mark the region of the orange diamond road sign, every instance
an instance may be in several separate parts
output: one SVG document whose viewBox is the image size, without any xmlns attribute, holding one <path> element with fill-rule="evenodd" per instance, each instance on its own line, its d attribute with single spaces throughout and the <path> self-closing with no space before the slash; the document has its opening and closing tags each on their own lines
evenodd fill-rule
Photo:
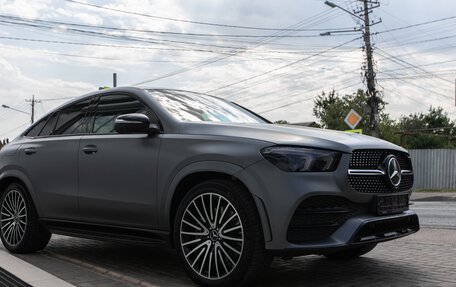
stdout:
<svg viewBox="0 0 456 287">
<path fill-rule="evenodd" d="M 362 119 L 362 118 L 355 110 L 351 109 L 349 113 L 347 115 L 344 120 L 347 125 L 352 129 L 355 129 L 356 127 Z"/>
</svg>

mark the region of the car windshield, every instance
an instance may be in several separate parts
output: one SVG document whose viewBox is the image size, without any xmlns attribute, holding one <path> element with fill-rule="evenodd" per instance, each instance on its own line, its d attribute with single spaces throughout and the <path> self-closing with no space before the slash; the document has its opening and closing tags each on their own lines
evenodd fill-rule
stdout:
<svg viewBox="0 0 456 287">
<path fill-rule="evenodd" d="M 267 123 L 264 120 L 245 109 L 241 107 L 218 98 L 202 94 L 180 91 L 167 91 L 147 90 L 172 116 L 181 121 L 185 121 L 200 122 L 204 121 L 215 122 L 238 123 Z"/>
</svg>

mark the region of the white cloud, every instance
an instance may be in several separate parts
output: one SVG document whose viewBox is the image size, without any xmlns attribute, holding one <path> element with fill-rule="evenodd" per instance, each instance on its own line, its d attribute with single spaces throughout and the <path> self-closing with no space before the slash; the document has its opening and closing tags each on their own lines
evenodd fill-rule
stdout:
<svg viewBox="0 0 456 287">
<path fill-rule="evenodd" d="M 62 28 L 50 31 L 3 26 L 0 34 L 26 38 L 114 45 L 119 47 L 106 47 L 29 42 L 0 39 L 0 102 L 27 109 L 24 100 L 34 94 L 39 98 L 77 96 L 101 86 L 111 85 L 112 72 L 117 72 L 121 86 L 159 77 L 181 69 L 194 67 L 200 61 L 207 61 L 224 57 L 218 54 L 193 51 L 179 51 L 163 49 L 192 49 L 196 47 L 178 43 L 151 43 L 103 39 L 80 34 L 72 34 Z M 255 111 L 262 112 L 271 120 L 308 121 L 312 120 L 313 97 L 321 92 L 340 89 L 339 94 L 351 93 L 362 86 L 360 72 L 364 56 L 358 47 L 362 45 L 360 40 L 347 46 L 351 48 L 334 50 L 306 60 L 301 63 L 214 92 L 214 94 L 236 101 Z M 289 0 L 284 2 L 257 0 L 248 1 L 208 0 L 195 1 L 177 0 L 138 1 L 117 0 L 100 3 L 95 1 L 88 2 L 116 9 L 165 17 L 239 25 L 269 27 L 285 27 L 303 20 L 327 9 L 320 1 L 308 2 L 303 10 L 303 1 Z M 181 88 L 203 92 L 258 75 L 339 44 L 350 39 L 338 37 L 297 39 L 276 39 L 253 50 L 206 65 L 145 85 L 153 87 Z M 34 1 L 14 0 L 0 0 L 0 13 L 33 18 L 146 30 L 227 34 L 268 35 L 273 31 L 238 30 L 156 19 L 93 8 L 68 2 L 52 0 Z M 379 80 L 388 103 L 387 112 L 396 118 L 403 114 L 427 110 L 430 105 L 441 105 L 456 118 L 456 109 L 453 101 L 433 93 L 454 96 L 454 84 L 435 78 L 414 79 L 403 79 L 411 84 L 396 80 Z M 412 63 L 416 65 L 455 59 L 456 53 L 454 48 L 442 50 L 431 49 L 445 43 L 432 42 L 429 46 L 394 47 L 401 38 L 394 39 L 383 34 L 386 40 L 379 36 L 376 41 L 379 47 Z M 130 36 L 145 37 L 160 41 L 160 39 L 203 43 L 230 46 L 244 46 L 259 39 L 228 39 L 220 37 L 211 42 L 197 37 L 175 37 L 144 33 L 129 33 Z M 456 8 L 456 3 L 444 9 L 437 5 L 431 16 L 424 10 L 410 18 L 405 13 L 400 20 L 415 23 L 444 17 Z M 0 135 L 27 120 L 27 116 L 1 109 L 0 116 Z M 318 18 L 321 23 L 311 28 L 354 26 L 352 19 L 344 15 L 337 17 L 333 10 L 328 22 L 323 23 L 324 18 Z M 382 71 L 400 68 L 398 64 L 376 55 L 377 66 Z M 408 30 L 403 38 L 411 40 L 433 38 L 429 34 Z M 416 75 L 422 72 L 410 68 L 393 72 L 398 77 Z M 406 4 L 393 2 L 381 8 L 398 15 L 401 11 L 396 6 Z M 452 69 L 454 62 L 446 65 L 429 66 L 423 68 L 436 73 L 442 69 Z M 385 18 L 390 28 L 406 25 L 389 18 Z M 153 49 L 130 49 L 120 46 L 141 46 Z M 46 111 L 58 102 L 43 103 Z M 214 47 L 195 46 L 201 49 L 218 50 Z M 454 80 L 455 75 L 444 75 L 450 81 Z M 414 3 L 414 10 L 418 11 L 421 4 Z M 311 34 L 309 31 L 295 34 Z M 417 85 L 433 91 L 425 91 Z M 438 30 L 448 33 L 452 30 Z M 387 76 L 379 74 L 379 79 Z M 447 45 L 455 43 L 448 40 Z M 254 60 L 263 58 L 270 60 Z"/>
<path fill-rule="evenodd" d="M 36 18 L 45 10 L 49 9 L 52 1 L 50 0 L 31 1 L 25 0 L 0 0 L 0 13 L 4 13 L 18 16 L 23 17 L 32 18 Z"/>
<path fill-rule="evenodd" d="M 75 97 L 96 89 L 92 84 L 75 81 L 65 81 L 55 78 L 51 78 L 44 80 L 38 80 L 23 74 L 19 67 L 0 56 L 0 77 L 1 81 L 0 94 L 0 103 L 25 111 L 29 111 L 29 108 L 25 101 L 33 95 L 38 99 L 50 99 L 66 97 Z M 29 116 L 13 111 L 2 109 L 0 113 L 0 138 L 13 138 L 27 126 L 26 124 L 29 120 Z M 42 103 L 44 107 L 37 107 L 37 115 L 40 116 L 45 112 L 63 103 L 62 101 L 51 101 Z M 20 128 L 12 130 L 15 126 Z"/>
</svg>

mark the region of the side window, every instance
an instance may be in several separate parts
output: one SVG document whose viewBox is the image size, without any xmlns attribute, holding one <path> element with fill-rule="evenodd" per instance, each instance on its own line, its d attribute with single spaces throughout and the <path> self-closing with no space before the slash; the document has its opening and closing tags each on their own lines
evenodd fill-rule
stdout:
<svg viewBox="0 0 456 287">
<path fill-rule="evenodd" d="M 58 113 L 53 113 L 47 121 L 43 128 L 39 134 L 39 136 L 48 136 L 53 132 L 56 122 Z"/>
<path fill-rule="evenodd" d="M 99 134 L 113 134 L 117 133 L 114 129 L 115 120 L 117 116 L 124 114 L 135 113 L 139 113 L 148 114 L 148 108 L 138 100 L 130 96 L 124 95 L 110 95 L 101 97 L 97 106 L 93 123 L 93 129 L 92 133 Z"/>
<path fill-rule="evenodd" d="M 63 135 L 80 134 L 86 132 L 87 123 L 87 119 L 86 115 L 88 110 L 91 99 L 87 99 L 73 104 L 68 107 L 62 109 L 58 113 L 54 130 L 51 134 L 54 135 Z"/>
<path fill-rule="evenodd" d="M 35 126 L 26 133 L 25 136 L 30 137 L 34 137 L 38 136 L 38 135 L 43 128 L 47 121 L 48 117 L 46 117 L 39 122 L 35 124 Z"/>
</svg>

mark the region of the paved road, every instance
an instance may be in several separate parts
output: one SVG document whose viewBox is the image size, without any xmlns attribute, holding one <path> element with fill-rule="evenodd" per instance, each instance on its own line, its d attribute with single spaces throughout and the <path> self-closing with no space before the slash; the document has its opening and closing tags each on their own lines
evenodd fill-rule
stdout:
<svg viewBox="0 0 456 287">
<path fill-rule="evenodd" d="M 259 282 L 259 286 L 395 286 L 456 286 L 456 206 L 456 202 L 429 202 L 419 201 L 411 208 L 418 212 L 424 228 L 416 234 L 394 241 L 383 243 L 366 256 L 357 260 L 341 261 L 332 261 L 320 256 L 310 256 L 295 258 L 289 261 L 285 261 L 279 258 L 275 259 L 270 269 Z M 63 236 L 54 236 L 44 252 L 32 255 L 23 255 L 19 257 L 77 286 L 136 286 L 141 282 L 142 286 L 194 286 L 184 272 L 173 250 L 72 238 Z"/>
<path fill-rule="evenodd" d="M 394 241 L 383 243 L 366 256 L 357 260 L 339 261 L 332 261 L 320 256 L 308 256 L 295 258 L 289 261 L 285 261 L 279 258 L 275 259 L 270 270 L 261 279 L 258 286 L 321 286 L 325 287 L 338 286 L 411 286 L 456 286 L 456 230 L 444 229 L 423 229 L 419 233 Z M 92 270 L 96 266 L 106 268 L 115 273 L 120 273 L 140 281 L 147 282 L 155 286 L 173 287 L 182 286 L 194 286 L 185 274 L 175 253 L 171 250 L 113 243 L 107 243 L 61 236 L 55 236 L 44 253 L 33 255 L 23 255 L 19 257 L 77 286 L 109 286 L 105 279 L 95 279 Z M 76 262 L 81 259 L 85 266 L 92 266 L 84 271 L 80 264 L 67 263 L 66 258 Z M 118 281 L 115 286 L 134 286 L 131 281 Z M 105 270 L 103 276 L 109 275 Z M 63 263 L 68 266 L 62 268 Z"/>
<path fill-rule="evenodd" d="M 456 229 L 456 201 L 420 201 L 415 203 L 411 208 L 419 214 L 420 222 L 422 227 L 443 228 L 449 228 Z"/>
</svg>

